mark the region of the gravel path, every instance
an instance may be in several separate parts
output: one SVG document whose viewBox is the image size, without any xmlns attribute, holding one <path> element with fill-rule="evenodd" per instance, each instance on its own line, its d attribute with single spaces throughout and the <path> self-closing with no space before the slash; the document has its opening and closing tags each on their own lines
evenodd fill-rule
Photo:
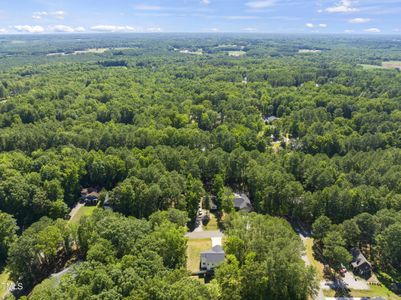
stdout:
<svg viewBox="0 0 401 300">
<path fill-rule="evenodd" d="M 75 207 L 71 210 L 69 214 L 70 216 L 70 220 L 73 219 L 73 218 L 79 210 L 80 208 L 84 206 L 84 204 L 82 203 L 77 203 Z"/>
</svg>

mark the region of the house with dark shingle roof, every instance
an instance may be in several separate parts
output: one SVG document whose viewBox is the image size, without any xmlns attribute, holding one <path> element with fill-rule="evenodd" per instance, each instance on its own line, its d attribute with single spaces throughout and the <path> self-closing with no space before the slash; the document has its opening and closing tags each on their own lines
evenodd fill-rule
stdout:
<svg viewBox="0 0 401 300">
<path fill-rule="evenodd" d="M 202 251 L 200 254 L 200 269 L 209 271 L 220 265 L 224 261 L 225 257 L 225 253 L 223 249 L 220 245 L 217 245 L 212 248 L 211 249 L 206 251 Z"/>
<path fill-rule="evenodd" d="M 93 188 L 89 187 L 91 188 L 85 188 L 81 190 L 81 198 L 83 202 L 87 205 L 97 205 L 97 203 L 99 199 L 99 192 L 98 194 L 97 189 Z"/>
<path fill-rule="evenodd" d="M 244 194 L 240 194 L 234 193 L 234 200 L 233 198 L 234 203 L 234 207 L 236 211 L 251 212 L 253 209 L 252 205 L 248 197 Z"/>
<path fill-rule="evenodd" d="M 350 250 L 353 257 L 351 264 L 352 269 L 355 274 L 367 278 L 371 277 L 372 270 L 372 266 L 370 263 L 361 252 L 359 248 L 354 248 Z"/>
</svg>

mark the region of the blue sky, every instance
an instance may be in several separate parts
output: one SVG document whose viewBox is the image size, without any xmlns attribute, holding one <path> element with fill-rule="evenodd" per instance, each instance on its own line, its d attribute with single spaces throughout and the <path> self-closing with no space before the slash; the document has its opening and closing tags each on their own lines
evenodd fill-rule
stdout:
<svg viewBox="0 0 401 300">
<path fill-rule="evenodd" d="M 0 34 L 33 33 L 65 33 L 128 32 L 249 32 L 272 33 L 358 33 L 381 34 L 401 34 L 401 0 L 288 0 L 153 0 L 149 1 L 131 0 L 0 0 Z"/>
</svg>

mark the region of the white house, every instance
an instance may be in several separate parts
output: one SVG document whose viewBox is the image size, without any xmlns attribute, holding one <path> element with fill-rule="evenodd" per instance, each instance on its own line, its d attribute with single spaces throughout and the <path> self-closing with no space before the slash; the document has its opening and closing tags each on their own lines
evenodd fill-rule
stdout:
<svg viewBox="0 0 401 300">
<path fill-rule="evenodd" d="M 202 251 L 200 254 L 201 257 L 200 262 L 200 269 L 209 271 L 213 269 L 219 265 L 223 262 L 225 258 L 225 254 L 224 251 L 220 245 L 216 245 L 211 249 L 206 251 Z"/>
</svg>

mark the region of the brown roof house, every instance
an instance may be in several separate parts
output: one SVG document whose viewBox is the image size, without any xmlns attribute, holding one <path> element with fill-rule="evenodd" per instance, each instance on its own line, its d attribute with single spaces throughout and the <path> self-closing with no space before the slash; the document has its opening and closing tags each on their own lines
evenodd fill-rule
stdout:
<svg viewBox="0 0 401 300">
<path fill-rule="evenodd" d="M 85 188 L 81 190 L 81 198 L 84 203 L 89 206 L 92 205 L 97 205 L 99 198 L 99 194 L 95 188 Z"/>
</svg>

